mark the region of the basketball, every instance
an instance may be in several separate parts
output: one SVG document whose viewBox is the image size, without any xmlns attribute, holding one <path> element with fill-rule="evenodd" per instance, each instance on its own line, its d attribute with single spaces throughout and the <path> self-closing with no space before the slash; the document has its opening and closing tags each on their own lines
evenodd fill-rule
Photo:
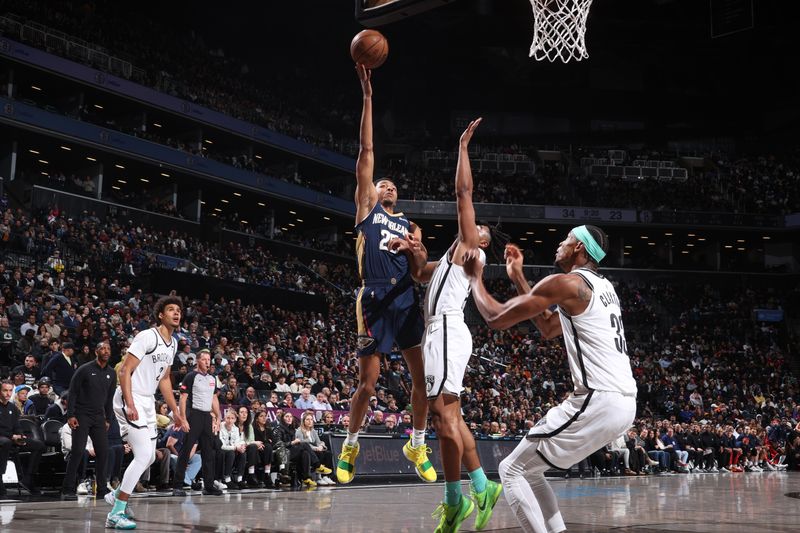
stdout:
<svg viewBox="0 0 800 533">
<path fill-rule="evenodd" d="M 388 42 L 384 36 L 378 31 L 369 29 L 359 32 L 353 39 L 350 46 L 350 53 L 354 62 L 363 64 L 368 69 L 372 69 L 380 67 L 385 61 L 388 55 Z"/>
</svg>

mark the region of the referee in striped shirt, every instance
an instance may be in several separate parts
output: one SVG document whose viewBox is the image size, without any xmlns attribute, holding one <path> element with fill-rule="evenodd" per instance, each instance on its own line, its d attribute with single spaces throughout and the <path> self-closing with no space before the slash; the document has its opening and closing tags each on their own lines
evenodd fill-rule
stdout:
<svg viewBox="0 0 800 533">
<path fill-rule="evenodd" d="M 173 496 L 185 496 L 186 494 L 182 487 L 188 462 L 193 448 L 198 443 L 202 461 L 203 495 L 221 495 L 222 491 L 214 486 L 215 458 L 213 442 L 216 437 L 213 430 L 211 413 L 213 409 L 217 420 L 221 420 L 215 377 L 208 373 L 211 361 L 209 349 L 201 349 L 197 354 L 196 368 L 187 374 L 180 385 L 180 412 L 187 413 L 189 429 L 185 436 L 175 470 Z"/>
</svg>

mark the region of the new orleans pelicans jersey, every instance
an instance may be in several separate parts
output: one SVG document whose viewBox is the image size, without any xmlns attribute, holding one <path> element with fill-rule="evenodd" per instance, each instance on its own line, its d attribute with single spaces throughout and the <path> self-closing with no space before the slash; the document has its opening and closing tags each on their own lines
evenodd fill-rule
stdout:
<svg viewBox="0 0 800 533">
<path fill-rule="evenodd" d="M 169 344 L 165 342 L 157 328 L 151 328 L 137 334 L 127 351 L 141 361 L 134 371 L 131 377 L 132 395 L 137 396 L 152 397 L 156 391 L 160 380 L 170 371 L 177 349 L 177 342 L 171 337 Z"/>
<path fill-rule="evenodd" d="M 576 316 L 571 316 L 563 309 L 559 308 L 559 316 L 576 394 L 583 394 L 593 390 L 635 395 L 638 390 L 631 371 L 619 302 L 615 289 L 608 280 L 590 269 L 581 268 L 572 271 L 571 274 L 579 275 L 592 290 L 591 300 L 585 311 Z"/>
<path fill-rule="evenodd" d="M 358 233 L 356 249 L 358 263 L 359 275 L 362 280 L 390 284 L 392 279 L 396 282 L 408 275 L 409 264 L 405 253 L 397 253 L 389 250 L 388 243 L 393 238 L 404 238 L 406 234 L 410 232 L 410 221 L 401 213 L 389 214 L 378 202 L 367 217 L 356 226 Z"/>
</svg>

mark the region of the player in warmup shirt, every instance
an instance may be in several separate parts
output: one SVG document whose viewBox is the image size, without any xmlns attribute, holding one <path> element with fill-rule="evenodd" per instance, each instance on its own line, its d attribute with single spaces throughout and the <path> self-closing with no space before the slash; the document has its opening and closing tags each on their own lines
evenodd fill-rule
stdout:
<svg viewBox="0 0 800 533">
<path fill-rule="evenodd" d="M 469 275 L 476 306 L 491 328 L 506 329 L 525 319 L 532 319 L 545 339 L 563 336 L 574 387 L 573 392 L 559 405 L 549 410 L 512 453 L 501 462 L 499 470 L 506 498 L 524 531 L 557 533 L 566 529 L 554 494 L 543 474 L 548 468 L 567 469 L 624 433 L 632 424 L 635 416 L 637 388 L 630 368 L 619 300 L 611 282 L 598 273 L 598 266 L 608 251 L 608 236 L 597 227 L 588 225 L 573 228 L 557 249 L 555 262 L 566 273 L 547 276 L 530 289 L 522 270 L 522 256 L 519 248 L 506 246 L 507 272 L 520 295 L 500 304 L 487 293 L 481 278 L 483 266 L 475 249 L 465 256 L 465 271 Z"/>
<path fill-rule="evenodd" d="M 474 439 L 462 417 L 460 395 L 463 389 L 462 383 L 468 362 L 472 354 L 472 336 L 464 320 L 463 309 L 470 292 L 470 282 L 463 269 L 463 255 L 470 249 L 479 249 L 480 261 L 485 264 L 485 249 L 489 249 L 499 261 L 508 238 L 497 230 L 486 225 L 477 225 L 472 199 L 473 181 L 468 150 L 469 142 L 481 119 L 470 123 L 461 137 L 455 185 L 459 230 L 458 237 L 438 262 L 427 262 L 427 253 L 419 253 L 423 246 L 415 240 L 394 240 L 389 243 L 391 248 L 412 253 L 415 278 L 422 282 L 429 282 L 424 303 L 425 329 L 423 340 L 427 393 L 433 426 L 440 444 L 440 451 L 445 477 L 445 499 L 433 515 L 441 517 L 436 533 L 457 531 L 462 523 L 473 513 L 476 503 L 478 508 L 475 524 L 476 531 L 484 528 L 502 491 L 502 486 L 487 479 L 480 464 Z M 470 474 L 472 499 L 461 495 L 461 467 L 462 463 Z"/>
<path fill-rule="evenodd" d="M 391 179 L 382 179 L 373 184 L 374 162 L 372 126 L 372 101 L 371 72 L 359 64 L 357 69 L 363 92 L 363 108 L 360 133 L 361 145 L 356 168 L 357 187 L 355 192 L 358 266 L 362 285 L 359 291 L 356 306 L 358 329 L 359 381 L 357 389 L 352 398 L 348 433 L 337 462 L 336 475 L 340 483 L 350 483 L 356 474 L 355 460 L 359 452 L 358 433 L 363 423 L 370 397 L 374 395 L 380 371 L 381 355 L 391 351 L 395 342 L 403 354 L 412 377 L 412 404 L 414 429 L 410 440 L 403 448 L 404 455 L 412 462 L 419 477 L 428 482 L 436 482 L 436 472 L 428 459 L 424 436 L 427 419 L 427 408 L 421 342 L 423 322 L 406 255 L 389 249 L 388 244 L 392 238 L 404 238 L 410 234 L 419 241 L 422 232 L 400 213 L 396 213 L 397 189 Z"/>
<path fill-rule="evenodd" d="M 133 459 L 127 468 L 117 490 L 106 495 L 106 501 L 114 505 L 106 520 L 106 527 L 117 529 L 135 529 L 136 525 L 127 509 L 128 499 L 140 477 L 155 462 L 156 442 L 156 432 L 155 393 L 158 388 L 172 413 L 175 426 L 188 432 L 190 428 L 179 409 L 172 392 L 170 371 L 177 349 L 177 341 L 173 337 L 174 330 L 179 327 L 181 318 L 181 300 L 173 295 L 158 299 L 154 307 L 154 314 L 160 325 L 138 333 L 128 349 L 126 359 L 119 369 L 119 386 L 114 394 L 113 407 L 123 436 L 132 449 Z"/>
</svg>

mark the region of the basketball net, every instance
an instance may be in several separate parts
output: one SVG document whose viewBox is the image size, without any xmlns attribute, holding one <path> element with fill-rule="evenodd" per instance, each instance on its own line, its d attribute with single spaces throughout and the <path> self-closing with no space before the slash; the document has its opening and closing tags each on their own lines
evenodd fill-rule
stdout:
<svg viewBox="0 0 800 533">
<path fill-rule="evenodd" d="M 534 19 L 534 35 L 529 55 L 539 61 L 548 60 L 553 63 L 557 60 L 567 63 L 571 60 L 579 61 L 589 56 L 585 43 L 585 37 L 587 17 L 593 0 L 530 0 L 533 9 Z"/>
</svg>

